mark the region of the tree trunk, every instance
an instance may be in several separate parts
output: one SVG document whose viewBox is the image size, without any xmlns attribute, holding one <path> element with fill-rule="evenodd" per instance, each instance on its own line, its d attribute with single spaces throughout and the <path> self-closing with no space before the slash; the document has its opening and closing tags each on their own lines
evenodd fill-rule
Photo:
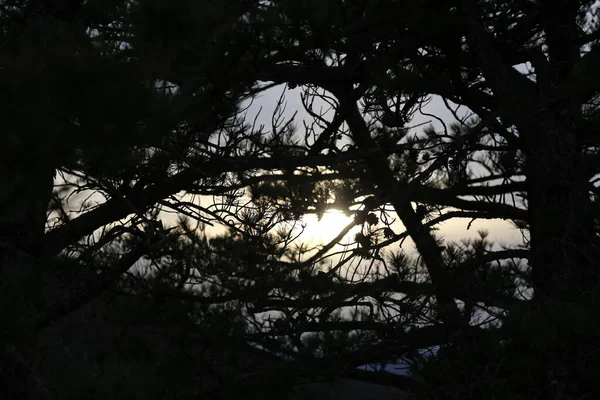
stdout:
<svg viewBox="0 0 600 400">
<path fill-rule="evenodd" d="M 0 194 L 0 289 L 5 300 L 0 312 L 5 329 L 1 329 L 0 346 L 7 347 L 0 350 L 0 366 L 2 376 L 0 392 L 5 399 L 23 399 L 32 398 L 31 390 L 37 391 L 34 384 L 36 380 L 28 366 L 28 360 L 9 343 L 18 343 L 18 348 L 28 348 L 34 333 L 30 328 L 29 322 L 40 303 L 38 285 L 41 278 L 41 268 L 47 265 L 36 258 L 41 247 L 47 219 L 47 211 L 53 188 L 54 170 L 43 163 L 44 157 L 35 157 L 40 153 L 32 149 L 22 151 L 9 154 L 0 162 L 0 178 L 3 184 L 3 190 Z M 33 398 L 44 398 L 37 393 Z"/>
<path fill-rule="evenodd" d="M 17 168 L 2 163 L 0 177 L 3 183 L 3 192 L 0 196 L 0 239 L 2 243 L 2 253 L 8 252 L 23 251 L 31 255 L 35 255 L 42 242 L 46 224 L 48 207 L 52 194 L 55 169 L 40 167 L 34 165 L 24 166 Z"/>
<path fill-rule="evenodd" d="M 574 132 L 574 125 L 565 117 L 557 117 L 546 114 L 536 131 L 528 130 L 524 138 L 526 142 L 527 162 L 528 206 L 530 222 L 530 238 L 531 252 L 530 265 L 532 269 L 533 283 L 536 297 L 551 296 L 557 300 L 571 298 L 576 294 L 596 288 L 598 281 L 597 262 L 599 254 L 593 228 L 593 222 L 589 214 L 591 200 L 588 191 L 588 178 L 584 173 L 581 150 Z"/>
</svg>

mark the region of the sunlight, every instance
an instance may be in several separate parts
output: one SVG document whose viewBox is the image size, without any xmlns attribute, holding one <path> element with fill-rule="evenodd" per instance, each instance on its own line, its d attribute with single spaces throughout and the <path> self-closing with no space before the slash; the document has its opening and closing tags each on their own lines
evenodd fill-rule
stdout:
<svg viewBox="0 0 600 400">
<path fill-rule="evenodd" d="M 301 238 L 314 243 L 314 244 L 327 243 L 336 237 L 347 225 L 353 221 L 353 218 L 346 216 L 343 212 L 335 210 L 327 211 L 319 221 L 316 215 L 312 214 L 303 216 L 302 220 L 306 226 Z M 343 238 L 346 239 L 350 238 L 353 233 L 354 229 Z"/>
</svg>

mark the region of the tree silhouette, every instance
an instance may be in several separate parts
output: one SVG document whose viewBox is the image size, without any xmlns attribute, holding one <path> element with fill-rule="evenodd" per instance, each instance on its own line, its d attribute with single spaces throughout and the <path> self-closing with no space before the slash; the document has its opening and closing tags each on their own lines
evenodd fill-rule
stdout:
<svg viewBox="0 0 600 400">
<path fill-rule="evenodd" d="M 397 387 L 419 398 L 591 398 L 596 391 L 598 258 L 597 153 L 597 24 L 592 1 L 514 1 L 502 4 L 485 0 L 424 1 L 413 4 L 393 0 L 253 2 L 238 0 L 200 2 L 168 1 L 4 2 L 1 15 L 0 73 L 3 143 L 0 242 L 2 353 L 3 388 L 10 398 L 47 397 L 116 396 L 192 397 L 206 392 L 224 398 L 251 391 L 266 398 L 280 398 L 301 382 L 350 378 Z M 486 233 L 455 243 L 439 233 L 444 221 L 509 220 L 523 235 L 523 243 L 496 248 Z M 301 236 L 303 214 L 322 216 L 330 209 L 341 210 L 353 220 L 329 243 L 312 246 Z M 280 84 L 284 92 L 275 106 L 270 130 L 253 122 L 244 104 Z M 360 365 L 393 362 L 400 358 L 412 363 L 411 377 L 357 369 Z M 285 116 L 285 90 L 299 90 L 305 118 Z M 82 328 L 93 322 L 99 331 L 130 328 L 114 346 Z M 72 362 L 51 343 L 65 331 L 66 348 L 88 356 Z M 430 110 L 431 98 L 446 107 L 454 122 Z M 140 388 L 161 378 L 161 389 L 149 394 Z M 420 349 L 439 348 L 434 357 L 423 358 Z M 435 125 L 417 125 L 418 116 L 429 118 Z M 73 370 L 82 376 L 77 383 L 67 383 Z M 405 252 L 407 238 L 414 244 L 415 254 Z"/>
</svg>

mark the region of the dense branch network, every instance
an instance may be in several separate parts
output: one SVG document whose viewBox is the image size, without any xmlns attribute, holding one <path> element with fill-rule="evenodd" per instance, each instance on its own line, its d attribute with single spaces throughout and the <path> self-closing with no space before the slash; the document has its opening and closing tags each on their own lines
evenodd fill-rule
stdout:
<svg viewBox="0 0 600 400">
<path fill-rule="evenodd" d="M 232 11 L 207 11 L 200 5 L 186 5 L 186 13 L 164 13 L 159 3 L 121 1 L 104 8 L 94 2 L 65 1 L 48 8 L 35 1 L 3 6 L 1 79 L 15 102 L 5 117 L 9 155 L 1 173 L 11 190 L 0 197 L 0 218 L 7 222 L 0 232 L 3 271 L 14 271 L 7 266 L 23 264 L 24 276 L 37 276 L 40 265 L 49 265 L 39 277 L 41 307 L 23 318 L 29 328 L 38 332 L 110 291 L 151 299 L 157 309 L 172 301 L 187 304 L 204 318 L 215 308 L 232 312 L 241 323 L 244 338 L 290 358 L 340 366 L 349 377 L 358 374 L 354 366 L 406 357 L 418 360 L 414 352 L 427 346 L 452 346 L 458 337 L 503 339 L 502 325 L 512 311 L 528 307 L 532 297 L 570 298 L 574 291 L 589 292 L 597 283 L 597 190 L 592 180 L 600 168 L 597 151 L 598 39 L 596 27 L 584 24 L 580 15 L 588 3 L 552 1 L 565 18 L 561 21 L 535 2 L 427 1 L 412 5 L 390 0 L 366 3 L 326 1 L 328 19 L 287 2 L 230 2 Z M 440 235 L 444 222 L 466 219 L 467 230 L 479 219 L 511 222 L 523 234 L 523 242 L 498 250 L 482 230 L 477 237 L 456 244 Z M 315 213 L 319 218 L 334 208 L 352 219 L 329 244 L 311 245 L 302 237 L 302 216 Z M 276 103 L 269 130 L 243 106 L 280 86 L 288 96 L 300 93 L 303 109 L 286 119 L 284 93 Z M 40 104 L 20 97 L 20 87 L 38 87 Z M 412 390 L 423 389 L 413 378 L 398 378 L 394 383 Z M 48 138 L 26 145 L 41 130 L 48 130 Z M 73 289 L 53 298 L 51 285 Z M 33 55 L 43 61 L 40 72 L 29 65 Z M 83 83 L 78 90 L 67 89 L 75 78 Z M 432 99 L 442 106 L 449 119 L 431 105 Z M 52 50 L 40 38 L 59 43 Z"/>
</svg>

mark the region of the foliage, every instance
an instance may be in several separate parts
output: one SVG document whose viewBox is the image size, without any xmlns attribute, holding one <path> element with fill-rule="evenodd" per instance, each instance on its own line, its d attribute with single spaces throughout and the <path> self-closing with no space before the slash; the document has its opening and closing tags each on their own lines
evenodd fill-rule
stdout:
<svg viewBox="0 0 600 400">
<path fill-rule="evenodd" d="M 593 1 L 512 1 L 504 3 L 480 0 L 401 2 L 396 0 L 250 1 L 27 1 L 6 1 L 0 7 L 0 120 L 5 155 L 0 161 L 0 265 L 1 369 L 17 371 L 0 389 L 11 398 L 152 398 L 233 397 L 251 391 L 262 398 L 284 398 L 296 384 L 349 378 L 395 386 L 418 398 L 593 398 L 597 392 L 598 214 L 598 41 L 596 6 Z M 301 235 L 304 215 L 315 214 L 320 221 L 332 210 L 340 210 L 352 220 L 331 243 L 311 244 Z M 276 88 L 281 89 L 268 129 L 252 118 L 247 105 Z M 411 377 L 356 370 L 363 364 L 384 364 L 400 359 L 412 363 Z M 522 242 L 500 246 L 492 241 L 500 220 L 508 222 L 522 235 Z M 444 223 L 467 220 L 462 242 L 445 237 Z M 286 115 L 285 95 L 301 94 L 302 114 Z M 424 359 L 419 349 L 438 347 L 437 355 Z M 473 237 L 468 231 L 483 220 L 486 228 Z"/>
</svg>

